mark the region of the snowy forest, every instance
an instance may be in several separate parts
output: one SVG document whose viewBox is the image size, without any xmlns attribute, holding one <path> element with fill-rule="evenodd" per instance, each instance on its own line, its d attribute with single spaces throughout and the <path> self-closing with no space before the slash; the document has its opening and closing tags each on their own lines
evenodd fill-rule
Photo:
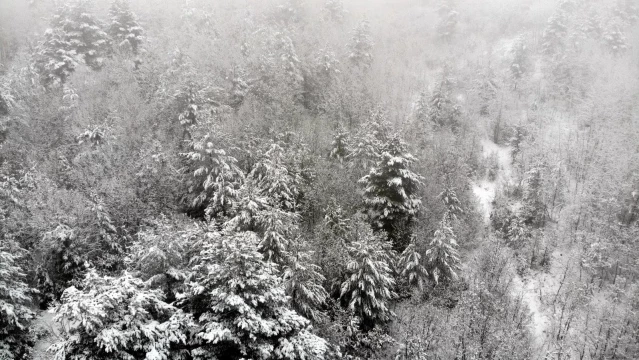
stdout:
<svg viewBox="0 0 639 360">
<path fill-rule="evenodd" d="M 183 360 L 492 359 L 568 360 L 639 359 L 639 0 L 0 0 L 0 360 Z"/>
</svg>

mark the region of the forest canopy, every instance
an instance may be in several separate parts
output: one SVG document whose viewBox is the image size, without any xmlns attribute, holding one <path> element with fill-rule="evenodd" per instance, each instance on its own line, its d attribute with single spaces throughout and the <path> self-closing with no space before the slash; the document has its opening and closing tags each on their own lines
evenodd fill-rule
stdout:
<svg viewBox="0 0 639 360">
<path fill-rule="evenodd" d="M 1 0 L 0 5 L 0 359 L 113 360 L 269 359 L 639 359 L 639 14 L 639 3 L 633 0 L 259 0 L 165 0 Z"/>
</svg>

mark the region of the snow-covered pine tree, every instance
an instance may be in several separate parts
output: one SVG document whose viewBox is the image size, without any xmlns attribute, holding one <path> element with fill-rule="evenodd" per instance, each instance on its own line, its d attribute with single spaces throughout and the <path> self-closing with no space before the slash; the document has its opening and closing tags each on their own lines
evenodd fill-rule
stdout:
<svg viewBox="0 0 639 360">
<path fill-rule="evenodd" d="M 456 280 L 458 276 L 457 274 L 460 269 L 460 261 L 455 234 L 450 226 L 447 213 L 440 223 L 439 227 L 435 232 L 434 236 L 429 245 L 429 249 L 424 253 L 424 258 L 427 265 L 427 269 L 431 276 L 435 284 L 444 283 Z"/>
<path fill-rule="evenodd" d="M 302 315 L 311 320 L 316 321 L 320 319 L 321 313 L 319 309 L 324 305 L 328 297 L 328 294 L 322 285 L 326 278 L 321 273 L 321 268 L 312 262 L 311 252 L 300 249 L 296 249 L 285 261 L 283 276 L 285 287 L 294 309 Z"/>
<path fill-rule="evenodd" d="M 335 199 L 331 199 L 330 205 L 325 209 L 324 223 L 331 231 L 335 235 L 343 238 L 350 228 L 351 222 L 346 216 L 342 207 L 337 203 Z"/>
<path fill-rule="evenodd" d="M 414 238 L 409 245 L 404 250 L 398 260 L 398 270 L 402 278 L 411 286 L 416 286 L 420 289 L 423 289 L 423 285 L 428 275 L 427 271 L 421 263 L 422 256 L 419 252 L 418 253 Z"/>
<path fill-rule="evenodd" d="M 129 6 L 128 0 L 114 0 L 110 9 L 111 23 L 109 27 L 109 33 L 116 41 L 119 48 L 129 48 L 133 54 L 137 54 L 143 40 L 142 36 L 143 30 L 138 21 L 136 16 L 131 10 Z"/>
<path fill-rule="evenodd" d="M 525 184 L 523 194 L 523 202 L 522 215 L 526 224 L 531 226 L 540 227 L 544 225 L 546 218 L 546 214 L 547 208 L 543 196 L 543 178 L 542 176 L 543 168 L 541 164 L 537 164 L 528 171 L 524 180 Z"/>
<path fill-rule="evenodd" d="M 452 79 L 448 77 L 445 70 L 441 80 L 435 87 L 432 92 L 428 104 L 428 109 L 426 119 L 432 123 L 435 127 L 440 128 L 448 126 L 453 130 L 458 129 L 461 113 L 461 108 L 456 103 L 452 97 L 453 83 Z"/>
<path fill-rule="evenodd" d="M 63 83 L 74 70 L 77 64 L 81 62 L 95 70 L 101 69 L 104 64 L 104 58 L 107 54 L 110 46 L 110 40 L 107 34 L 102 30 L 103 25 L 90 11 L 90 0 L 73 0 L 64 3 L 59 7 L 51 22 L 51 28 L 45 31 L 45 41 L 39 45 L 35 61 L 35 66 L 43 77 L 43 82 L 48 85 L 57 82 Z"/>
<path fill-rule="evenodd" d="M 329 155 L 329 159 L 334 159 L 342 163 L 349 155 L 351 151 L 350 149 L 351 145 L 350 134 L 341 126 L 339 126 L 333 138 Z"/>
<path fill-rule="evenodd" d="M 389 303 L 395 296 L 393 289 L 395 285 L 391 270 L 392 256 L 390 245 L 380 234 L 375 234 L 369 225 L 360 220 L 354 224 L 351 234 L 352 240 L 347 246 L 350 259 L 347 265 L 347 279 L 342 283 L 340 297 L 354 315 L 361 320 L 361 326 L 363 330 L 368 330 L 379 324 L 383 324 L 390 320 L 393 314 L 389 307 Z"/>
<path fill-rule="evenodd" d="M 187 163 L 187 194 L 185 199 L 190 210 L 195 213 L 200 213 L 204 208 L 207 215 L 212 216 L 217 214 L 226 215 L 232 206 L 245 175 L 237 165 L 237 160 L 222 149 L 216 149 L 208 134 L 200 140 L 191 141 L 190 145 L 191 151 L 182 154 Z"/>
<path fill-rule="evenodd" d="M 275 262 L 281 264 L 286 258 L 293 231 L 297 228 L 297 223 L 299 216 L 295 213 L 287 212 L 278 208 L 273 207 L 257 213 L 256 218 L 261 237 L 259 247 L 259 251 L 264 254 L 266 260 Z"/>
<path fill-rule="evenodd" d="M 44 42 L 38 46 L 37 52 L 34 58 L 34 66 L 40 75 L 42 83 L 46 86 L 65 83 L 68 77 L 74 72 L 79 60 L 78 54 L 65 34 L 61 29 L 56 28 L 46 29 Z"/>
<path fill-rule="evenodd" d="M 110 359 L 162 359 L 173 360 L 184 359 L 184 350 L 178 350 L 187 346 L 187 334 L 194 326 L 191 316 L 164 302 L 161 290 L 149 290 L 143 281 L 126 273 L 120 277 L 99 276 L 95 271 L 89 271 L 82 283 L 82 291 L 70 286 L 64 293 L 60 304 L 56 309 L 56 321 L 63 323 L 68 332 L 68 336 L 52 346 L 51 351 L 55 353 L 55 359 L 83 359 L 87 360 Z"/>
<path fill-rule="evenodd" d="M 184 281 L 190 276 L 188 264 L 199 253 L 202 244 L 201 235 L 205 226 L 198 222 L 189 221 L 185 216 L 166 217 L 162 215 L 156 218 L 146 220 L 144 228 L 138 232 L 137 238 L 128 246 L 126 260 L 127 270 L 147 283 L 150 287 L 161 289 L 165 295 L 167 302 L 173 302 L 176 298 L 176 294 L 183 291 L 185 285 Z"/>
<path fill-rule="evenodd" d="M 285 211 L 275 205 L 273 201 L 257 183 L 258 179 L 249 176 L 238 192 L 238 196 L 229 212 L 231 217 L 224 225 L 225 229 L 232 231 L 250 231 L 255 233 L 260 237 L 259 251 L 264 254 L 265 259 L 280 264 L 284 263 L 288 256 L 288 247 L 292 236 L 297 227 L 299 217 L 297 213 Z"/>
<path fill-rule="evenodd" d="M 200 347 L 190 352 L 194 359 L 205 359 L 220 358 L 238 360 L 242 358 L 248 358 L 260 360 L 273 359 L 324 359 L 324 355 L 327 350 L 327 342 L 310 332 L 310 321 L 289 308 L 289 301 L 276 264 L 265 260 L 258 250 L 260 240 L 256 234 L 251 232 L 208 236 L 210 240 L 201 253 L 194 268 L 196 274 L 189 293 L 184 296 L 181 305 L 193 313 L 199 326 L 194 334 L 194 338 L 199 342 Z"/>
<path fill-rule="evenodd" d="M 357 134 L 353 138 L 351 148 L 346 158 L 349 162 L 349 166 L 367 171 L 378 161 L 384 145 L 388 140 L 390 131 L 390 126 L 386 120 L 383 110 L 379 109 L 375 109 L 371 114 L 369 119 L 359 127 Z"/>
<path fill-rule="evenodd" d="M 0 359 L 16 360 L 29 358 L 31 343 L 28 326 L 34 315 L 30 307 L 34 290 L 30 288 L 26 282 L 26 276 L 18 263 L 20 250 L 14 245 L 9 243 L 6 239 L 2 239 L 0 245 Z"/>
<path fill-rule="evenodd" d="M 297 207 L 297 201 L 300 195 L 299 187 L 302 181 L 299 175 L 289 171 L 287 167 L 284 163 L 284 149 L 279 145 L 273 142 L 268 149 L 258 160 L 247 177 L 253 179 L 261 191 L 263 196 L 267 197 L 272 205 L 285 211 L 293 212 Z"/>
<path fill-rule="evenodd" d="M 364 202 L 373 225 L 376 229 L 386 231 L 396 248 L 403 248 L 402 243 L 405 239 L 397 238 L 397 225 L 409 223 L 421 206 L 421 201 L 417 196 L 417 190 L 422 181 L 422 177 L 411 170 L 409 165 L 416 160 L 408 151 L 405 144 L 397 135 L 393 135 L 383 147 L 380 157 L 375 166 L 369 173 L 358 181 L 364 187 Z"/>
<path fill-rule="evenodd" d="M 353 31 L 353 35 L 351 40 L 348 45 L 349 52 L 348 59 L 356 66 L 362 68 L 368 68 L 372 65 L 373 59 L 372 51 L 373 49 L 373 43 L 371 37 L 370 27 L 367 20 L 362 20 L 359 24 Z"/>
<path fill-rule="evenodd" d="M 101 21 L 90 12 L 90 0 L 73 0 L 75 1 L 65 3 L 54 17 L 53 28 L 61 29 L 77 54 L 81 56 L 85 64 L 95 70 L 100 69 L 103 65 L 104 57 L 108 51 L 110 40 L 107 34 L 102 30 L 104 26 Z"/>
<path fill-rule="evenodd" d="M 454 188 L 445 187 L 443 191 L 437 196 L 442 202 L 446 208 L 447 216 L 451 219 L 457 219 L 458 216 L 465 214 L 461 203 L 457 196 Z"/>
</svg>

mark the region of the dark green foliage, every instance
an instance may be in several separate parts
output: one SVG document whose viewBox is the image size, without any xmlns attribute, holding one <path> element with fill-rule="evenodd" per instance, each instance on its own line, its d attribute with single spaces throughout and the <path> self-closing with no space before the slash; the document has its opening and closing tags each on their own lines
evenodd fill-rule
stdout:
<svg viewBox="0 0 639 360">
<path fill-rule="evenodd" d="M 60 225 L 52 231 L 45 233 L 40 245 L 43 252 L 41 263 L 36 269 L 36 275 L 38 288 L 41 294 L 41 302 L 43 306 L 58 299 L 66 288 L 78 283 L 82 278 L 88 264 L 86 256 L 86 244 L 83 244 L 78 238 L 77 233 L 67 226 Z"/>
<path fill-rule="evenodd" d="M 331 145 L 331 150 L 329 154 L 329 158 L 334 159 L 341 163 L 351 154 L 350 134 L 341 127 L 339 127 L 334 137 L 334 139 Z"/>
</svg>

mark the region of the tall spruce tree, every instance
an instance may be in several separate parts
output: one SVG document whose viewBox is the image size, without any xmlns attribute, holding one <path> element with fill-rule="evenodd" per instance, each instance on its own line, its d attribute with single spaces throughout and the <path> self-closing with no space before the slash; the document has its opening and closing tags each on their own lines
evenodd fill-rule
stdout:
<svg viewBox="0 0 639 360">
<path fill-rule="evenodd" d="M 416 160 L 407 150 L 406 146 L 398 136 L 394 134 L 384 146 L 375 167 L 371 169 L 369 174 L 358 180 L 364 189 L 364 201 L 373 226 L 378 230 L 383 230 L 387 232 L 395 247 L 403 249 L 406 239 L 401 238 L 402 232 L 399 227 L 408 225 L 421 206 L 421 201 L 417 196 L 417 191 L 422 181 L 422 177 L 411 170 L 409 165 Z"/>
<path fill-rule="evenodd" d="M 348 251 L 350 258 L 347 265 L 347 279 L 342 283 L 340 297 L 350 310 L 360 321 L 363 330 L 372 329 L 375 325 L 385 323 L 390 320 L 393 314 L 389 307 L 389 303 L 395 296 L 393 289 L 395 282 L 392 276 L 391 265 L 393 252 L 388 242 L 379 235 L 374 233 L 369 225 L 362 221 L 358 221 L 354 225 L 351 234 L 352 240 L 348 245 Z"/>
<path fill-rule="evenodd" d="M 447 283 L 456 280 L 460 269 L 460 259 L 457 247 L 456 237 L 449 223 L 449 214 L 446 213 L 434 235 L 429 245 L 429 249 L 425 252 L 424 257 L 427 264 L 427 269 L 436 285 L 440 283 Z"/>
<path fill-rule="evenodd" d="M 237 164 L 237 160 L 222 149 L 216 148 L 208 135 L 201 139 L 190 143 L 191 151 L 182 154 L 186 161 L 186 182 L 188 194 L 184 198 L 189 211 L 195 215 L 203 216 L 205 211 L 210 217 L 217 214 L 227 215 L 235 200 L 244 178 L 244 174 Z"/>
<path fill-rule="evenodd" d="M 420 289 L 423 289 L 423 285 L 428 276 L 428 272 L 422 264 L 422 257 L 417 248 L 414 239 L 404 250 L 401 255 L 398 262 L 398 268 L 401 276 L 409 286 L 416 286 Z"/>
</svg>

